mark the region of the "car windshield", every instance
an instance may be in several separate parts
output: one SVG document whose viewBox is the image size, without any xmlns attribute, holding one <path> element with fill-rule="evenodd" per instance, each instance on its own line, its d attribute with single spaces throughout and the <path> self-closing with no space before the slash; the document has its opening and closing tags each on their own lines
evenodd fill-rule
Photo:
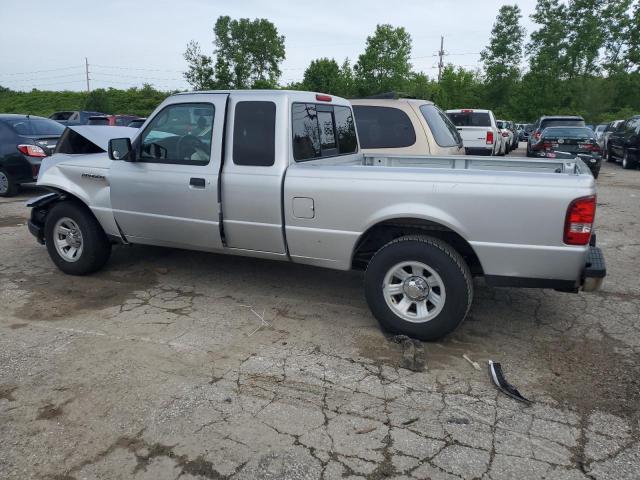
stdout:
<svg viewBox="0 0 640 480">
<path fill-rule="evenodd" d="M 597 133 L 604 131 L 607 126 L 607 124 L 599 124 L 601 125 L 597 125 L 595 131 Z"/>
<path fill-rule="evenodd" d="M 65 128 L 63 125 L 53 120 L 43 118 L 27 117 L 23 117 L 21 118 L 9 119 L 5 121 L 14 128 L 19 135 L 61 135 Z"/>
<path fill-rule="evenodd" d="M 584 138 L 590 138 L 593 136 L 593 132 L 590 128 L 584 127 L 580 128 L 564 127 L 554 127 L 550 128 L 546 128 L 543 132 L 542 137 L 561 137 Z"/>
<path fill-rule="evenodd" d="M 453 124 L 459 127 L 487 127 L 491 126 L 491 120 L 488 112 L 460 111 L 462 112 L 449 112 L 447 114 Z"/>
</svg>

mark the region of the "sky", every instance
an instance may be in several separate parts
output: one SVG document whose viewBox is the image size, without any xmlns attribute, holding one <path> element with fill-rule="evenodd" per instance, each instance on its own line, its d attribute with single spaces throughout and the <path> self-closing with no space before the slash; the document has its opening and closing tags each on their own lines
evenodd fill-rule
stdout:
<svg viewBox="0 0 640 480">
<path fill-rule="evenodd" d="M 335 58 L 340 64 L 347 57 L 353 64 L 364 50 L 367 36 L 372 34 L 377 24 L 387 23 L 405 28 L 413 38 L 412 62 L 414 69 L 435 78 L 440 36 L 444 36 L 445 62 L 472 68 L 479 66 L 479 53 L 487 44 L 499 7 L 512 2 L 496 0 L 372 0 L 365 1 L 241 0 L 0 0 L 0 85 L 17 90 L 82 90 L 86 89 L 85 58 L 89 61 L 90 88 L 126 88 L 149 83 L 162 90 L 189 89 L 181 74 L 187 67 L 182 55 L 189 40 L 197 40 L 205 53 L 213 52 L 213 26 L 218 16 L 227 15 L 233 18 L 266 18 L 275 24 L 280 34 L 285 36 L 286 59 L 281 66 L 281 84 L 300 80 L 311 60 L 323 57 Z M 535 6 L 535 0 L 517 0 L 524 16 L 522 22 L 528 34 L 536 28 L 529 18 Z"/>
</svg>

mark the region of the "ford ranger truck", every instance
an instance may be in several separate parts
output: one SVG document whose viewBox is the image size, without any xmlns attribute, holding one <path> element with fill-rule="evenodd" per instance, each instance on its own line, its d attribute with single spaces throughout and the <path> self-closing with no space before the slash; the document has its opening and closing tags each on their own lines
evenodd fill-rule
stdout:
<svg viewBox="0 0 640 480">
<path fill-rule="evenodd" d="M 483 276 L 488 285 L 551 288 L 569 292 L 596 290 L 605 275 L 604 260 L 592 234 L 596 204 L 596 189 L 593 177 L 583 162 L 536 159 L 517 161 L 461 156 L 418 156 L 360 153 L 352 108 L 345 99 L 322 94 L 292 91 L 212 91 L 173 95 L 164 101 L 138 131 L 105 141 L 95 134 L 93 153 L 58 152 L 44 160 L 37 183 L 51 192 L 28 203 L 32 210 L 28 228 L 47 249 L 52 261 L 65 273 L 84 276 L 105 266 L 114 244 L 154 245 L 287 261 L 341 270 L 364 270 L 364 292 L 372 313 L 386 330 L 425 340 L 435 340 L 453 331 L 465 318 L 473 300 L 473 276 Z"/>
</svg>

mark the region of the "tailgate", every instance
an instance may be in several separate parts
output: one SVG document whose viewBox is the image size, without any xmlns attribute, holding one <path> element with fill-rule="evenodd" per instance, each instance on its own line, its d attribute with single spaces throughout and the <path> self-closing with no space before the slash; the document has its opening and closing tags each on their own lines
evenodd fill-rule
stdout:
<svg viewBox="0 0 640 480">
<path fill-rule="evenodd" d="M 486 127 L 456 127 L 460 134 L 463 140 L 465 147 L 477 146 L 478 147 L 482 146 L 482 147 L 486 146 L 486 139 L 487 131 L 490 129 Z"/>
</svg>

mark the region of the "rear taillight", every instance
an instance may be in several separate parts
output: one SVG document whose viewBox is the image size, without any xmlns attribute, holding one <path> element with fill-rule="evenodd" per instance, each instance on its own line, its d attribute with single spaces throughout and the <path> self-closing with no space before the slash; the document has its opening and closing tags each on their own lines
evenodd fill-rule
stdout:
<svg viewBox="0 0 640 480">
<path fill-rule="evenodd" d="M 504 137 L 508 137 L 509 136 L 508 132 L 502 132 L 502 136 Z"/>
<path fill-rule="evenodd" d="M 540 131 L 536 131 L 533 133 L 533 137 L 537 140 L 539 140 L 541 136 L 541 132 Z"/>
<path fill-rule="evenodd" d="M 494 135 L 493 131 L 488 131 L 486 134 L 486 144 L 493 144 L 494 142 Z"/>
<path fill-rule="evenodd" d="M 554 145 L 550 142 L 544 142 L 542 146 L 545 149 L 551 149 L 553 146 Z"/>
<path fill-rule="evenodd" d="M 21 144 L 16 147 L 22 154 L 27 155 L 33 157 L 38 157 L 42 158 L 47 156 L 43 148 L 40 147 L 40 146 L 28 144 Z"/>
<path fill-rule="evenodd" d="M 564 235 L 563 239 L 565 244 L 574 245 L 587 245 L 591 237 L 596 208 L 596 196 L 583 197 L 573 200 L 569 206 L 567 212 L 564 230 Z"/>
</svg>

